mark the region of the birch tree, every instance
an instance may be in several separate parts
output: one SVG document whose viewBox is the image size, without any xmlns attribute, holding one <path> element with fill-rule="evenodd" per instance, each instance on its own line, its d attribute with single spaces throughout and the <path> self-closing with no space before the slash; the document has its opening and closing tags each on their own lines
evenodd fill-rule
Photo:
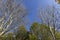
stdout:
<svg viewBox="0 0 60 40">
<path fill-rule="evenodd" d="M 1 13 L 0 17 L 1 15 L 0 20 L 0 26 L 2 30 L 1 29 L 0 36 L 3 35 L 12 29 L 16 28 L 16 26 L 20 26 L 21 23 L 24 23 L 24 20 L 23 20 L 26 16 L 27 14 L 26 9 L 21 2 L 18 2 L 18 0 L 0 0 L 0 15 Z"/>
<path fill-rule="evenodd" d="M 58 9 L 53 6 L 48 6 L 44 8 L 40 8 L 39 12 L 39 16 L 41 20 L 41 23 L 45 24 L 50 27 L 50 30 L 53 36 L 53 39 L 55 40 L 55 30 L 58 30 L 60 22 L 59 16 L 60 17 L 59 9 Z M 55 29 L 53 33 L 52 28 L 54 28 Z"/>
</svg>

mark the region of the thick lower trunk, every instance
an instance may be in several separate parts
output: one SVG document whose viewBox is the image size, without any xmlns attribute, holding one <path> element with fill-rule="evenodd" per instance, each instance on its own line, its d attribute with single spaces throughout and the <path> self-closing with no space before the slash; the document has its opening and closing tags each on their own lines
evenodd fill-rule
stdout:
<svg viewBox="0 0 60 40">
<path fill-rule="evenodd" d="M 54 32 L 53 32 L 51 27 L 50 26 L 50 31 L 53 37 L 53 40 L 55 40 L 55 36 Z"/>
</svg>

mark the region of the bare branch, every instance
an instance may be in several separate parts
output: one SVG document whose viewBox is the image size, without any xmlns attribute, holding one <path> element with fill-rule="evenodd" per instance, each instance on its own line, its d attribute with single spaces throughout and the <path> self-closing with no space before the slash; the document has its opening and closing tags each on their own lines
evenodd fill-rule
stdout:
<svg viewBox="0 0 60 40">
<path fill-rule="evenodd" d="M 3 3 L 4 1 L 1 0 L 2 1 L 0 6 L 0 10 L 2 13 L 1 14 L 3 13 L 3 17 L 1 18 L 0 23 L 2 24 L 0 26 L 3 28 L 2 32 L 0 33 L 0 36 L 6 33 L 11 30 L 11 28 L 13 29 L 13 27 L 9 27 L 17 23 L 20 25 L 21 22 L 22 22 L 23 19 L 27 15 L 26 10 L 22 3 L 17 3 L 17 0 L 6 0 L 6 2 L 5 3 Z M 19 22 L 19 23 L 18 23 Z M 14 28 L 15 28 L 15 27 Z"/>
</svg>

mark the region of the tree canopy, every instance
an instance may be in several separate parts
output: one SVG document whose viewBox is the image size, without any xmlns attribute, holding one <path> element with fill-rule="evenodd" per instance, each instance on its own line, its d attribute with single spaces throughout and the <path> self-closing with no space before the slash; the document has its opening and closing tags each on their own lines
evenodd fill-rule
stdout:
<svg viewBox="0 0 60 40">
<path fill-rule="evenodd" d="M 30 30 L 31 31 L 27 31 L 26 27 L 24 25 L 20 26 L 18 26 L 20 27 L 16 29 L 18 30 L 13 33 L 11 33 L 11 32 L 2 36 L 0 36 L 0 40 L 54 40 L 52 33 L 53 32 L 54 32 L 54 28 L 53 27 L 50 31 L 50 27 L 44 24 L 40 24 L 36 22 L 35 22 L 31 25 Z M 55 40 L 60 40 L 60 31 L 59 33 L 56 29 L 55 31 Z M 51 31 L 52 29 L 52 32 Z"/>
</svg>

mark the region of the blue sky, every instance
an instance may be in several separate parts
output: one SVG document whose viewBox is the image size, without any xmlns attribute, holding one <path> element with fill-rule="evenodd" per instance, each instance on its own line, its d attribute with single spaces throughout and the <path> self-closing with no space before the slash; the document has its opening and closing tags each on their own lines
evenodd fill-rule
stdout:
<svg viewBox="0 0 60 40">
<path fill-rule="evenodd" d="M 38 11 L 40 7 L 45 7 L 49 5 L 52 5 L 50 6 L 54 5 L 55 5 L 55 4 L 54 0 L 24 0 L 23 3 L 27 9 L 29 14 L 28 17 L 28 18 L 30 22 L 31 23 L 27 25 L 27 29 L 29 30 L 30 26 L 29 28 L 30 24 L 32 24 L 34 22 L 40 22 L 40 19 L 38 17 Z"/>
</svg>

